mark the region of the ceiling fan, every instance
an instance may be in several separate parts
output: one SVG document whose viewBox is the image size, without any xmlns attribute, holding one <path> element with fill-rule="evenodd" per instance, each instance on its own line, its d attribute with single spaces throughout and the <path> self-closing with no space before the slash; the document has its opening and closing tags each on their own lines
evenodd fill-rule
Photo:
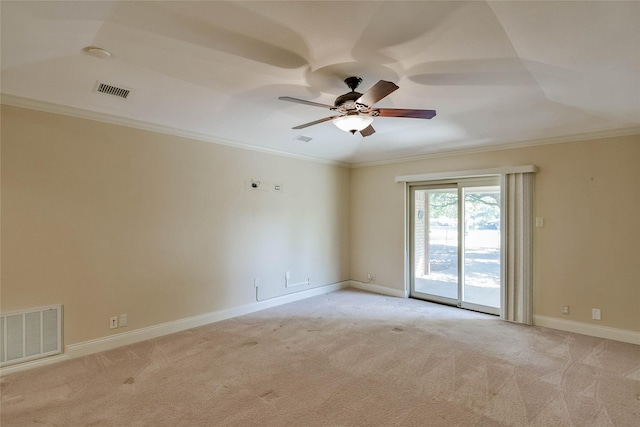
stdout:
<svg viewBox="0 0 640 427">
<path fill-rule="evenodd" d="M 362 81 L 361 77 L 348 77 L 344 81 L 351 91 L 336 98 L 333 106 L 285 96 L 279 98 L 280 100 L 326 108 L 339 114 L 293 127 L 292 129 L 301 129 L 331 120 L 340 129 L 351 133 L 360 132 L 363 137 L 372 135 L 375 131 L 371 124 L 375 116 L 386 117 L 400 117 L 426 119 L 430 119 L 436 115 L 436 110 L 399 109 L 391 108 L 372 108 L 374 104 L 399 88 L 396 84 L 388 81 L 380 80 L 364 94 L 355 91 Z"/>
</svg>

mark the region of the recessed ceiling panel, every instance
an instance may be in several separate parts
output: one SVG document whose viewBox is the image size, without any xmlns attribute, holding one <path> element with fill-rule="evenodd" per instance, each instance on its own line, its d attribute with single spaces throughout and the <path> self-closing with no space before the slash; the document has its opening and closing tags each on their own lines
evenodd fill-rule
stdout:
<svg viewBox="0 0 640 427">
<path fill-rule="evenodd" d="M 473 2 L 353 1 L 327 2 L 254 1 L 242 2 L 196 1 L 19 2 L 2 1 L 1 30 L 2 93 L 31 106 L 43 105 L 107 115 L 130 124 L 140 123 L 213 141 L 338 162 L 365 162 L 462 149 L 481 149 L 515 143 L 614 130 L 633 132 L 640 124 L 640 2 Z M 303 129 L 310 142 L 296 140 L 301 131 L 291 128 L 336 114 L 310 105 L 282 102 L 282 95 L 329 105 L 350 89 L 342 81 L 351 75 L 364 79 L 358 90 L 365 91 L 384 79 L 400 87 L 379 101 L 379 108 L 426 109 L 438 111 L 431 120 L 374 116 L 374 133 L 365 138 L 338 130 L 331 120 Z M 126 101 L 94 92 L 95 81 L 136 90 Z M 97 58 L 86 54 L 88 45 L 108 50 L 112 57 Z"/>
</svg>

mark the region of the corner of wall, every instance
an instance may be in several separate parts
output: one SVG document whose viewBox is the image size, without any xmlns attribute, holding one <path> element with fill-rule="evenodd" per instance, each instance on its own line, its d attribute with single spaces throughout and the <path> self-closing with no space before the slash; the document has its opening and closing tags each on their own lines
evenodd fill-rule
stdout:
<svg viewBox="0 0 640 427">
<path fill-rule="evenodd" d="M 350 280 L 350 287 L 370 292 L 394 297 L 403 298 L 408 298 L 408 294 L 406 290 L 402 290 L 394 289 L 378 285 L 374 285 L 369 283 L 365 283 L 353 280 Z"/>
</svg>

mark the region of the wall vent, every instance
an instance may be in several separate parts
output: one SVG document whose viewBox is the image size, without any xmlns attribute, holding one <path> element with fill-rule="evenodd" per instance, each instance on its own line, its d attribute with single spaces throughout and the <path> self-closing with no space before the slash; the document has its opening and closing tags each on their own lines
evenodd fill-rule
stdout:
<svg viewBox="0 0 640 427">
<path fill-rule="evenodd" d="M 62 305 L 56 305 L 47 307 L 9 313 L 0 315 L 0 366 L 5 366 L 37 359 L 62 353 Z"/>
<path fill-rule="evenodd" d="M 124 88 L 111 85 L 97 81 L 94 90 L 95 92 L 102 93 L 114 96 L 125 99 L 132 93 L 131 89 Z"/>
</svg>

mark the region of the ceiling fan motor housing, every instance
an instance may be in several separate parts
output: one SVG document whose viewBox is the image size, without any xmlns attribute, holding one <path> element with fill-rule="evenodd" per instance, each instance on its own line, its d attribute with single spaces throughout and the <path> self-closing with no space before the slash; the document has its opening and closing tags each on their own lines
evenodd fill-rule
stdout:
<svg viewBox="0 0 640 427">
<path fill-rule="evenodd" d="M 361 93 L 355 91 L 362 81 L 362 78 L 354 76 L 344 78 L 344 82 L 351 90 L 351 92 L 342 95 L 336 98 L 334 105 L 338 110 L 340 112 L 343 114 L 350 112 L 362 111 L 364 106 L 356 103 L 355 101 L 362 97 Z"/>
<path fill-rule="evenodd" d="M 355 91 L 362 81 L 360 77 L 353 76 L 345 78 L 344 82 L 352 91 L 337 97 L 334 103 L 334 105 L 339 113 L 343 114 L 355 112 L 361 112 L 369 107 L 355 102 L 363 96 L 361 93 Z"/>
<path fill-rule="evenodd" d="M 339 107 L 345 104 L 349 103 L 353 103 L 362 96 L 362 94 L 358 92 L 353 91 L 348 93 L 341 95 L 337 97 L 334 103 L 335 107 Z"/>
</svg>

